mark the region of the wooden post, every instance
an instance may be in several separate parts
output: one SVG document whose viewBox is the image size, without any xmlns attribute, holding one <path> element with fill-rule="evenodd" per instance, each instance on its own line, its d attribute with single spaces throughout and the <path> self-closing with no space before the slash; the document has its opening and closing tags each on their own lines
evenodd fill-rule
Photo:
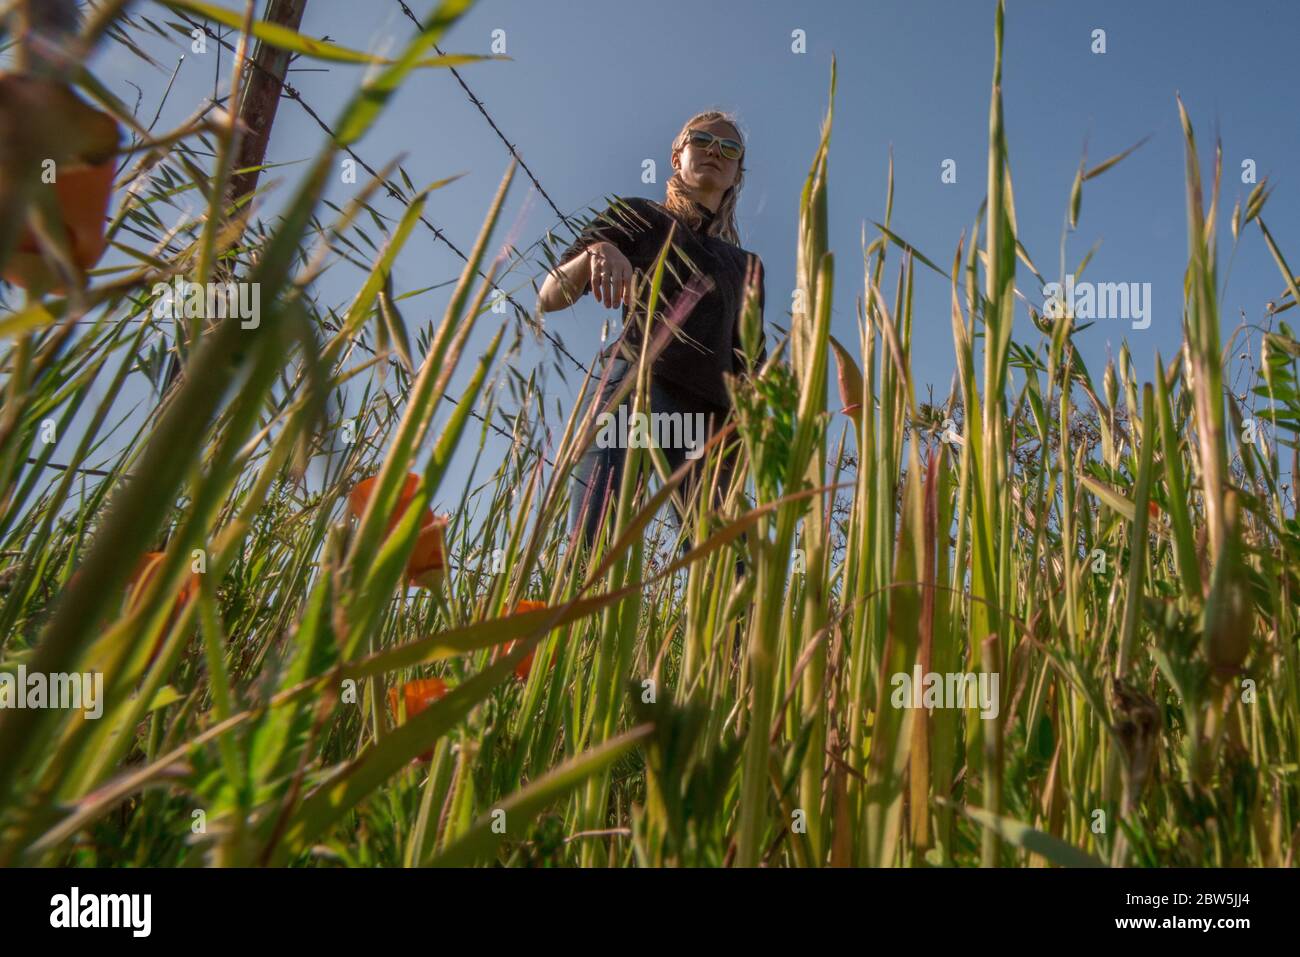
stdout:
<svg viewBox="0 0 1300 957">
<path fill-rule="evenodd" d="M 238 114 L 244 128 L 233 169 L 237 171 L 263 165 L 291 53 L 259 41 L 253 60 L 255 65 L 247 78 L 246 91 Z M 307 0 L 268 0 L 264 20 L 297 31 L 300 27 Z M 256 190 L 260 171 L 256 169 L 232 174 L 228 196 L 233 203 Z"/>
<path fill-rule="evenodd" d="M 289 53 L 259 41 L 245 82 L 242 102 L 238 106 L 238 116 L 245 132 L 239 139 L 231 177 L 226 192 L 228 203 L 232 204 L 256 191 L 260 170 L 252 170 L 242 173 L 238 171 L 261 166 L 264 160 L 290 57 Z M 301 23 L 307 0 L 268 0 L 263 20 L 297 31 Z M 182 378 L 183 364 L 179 352 L 173 351 L 162 394 L 167 396 Z"/>
</svg>

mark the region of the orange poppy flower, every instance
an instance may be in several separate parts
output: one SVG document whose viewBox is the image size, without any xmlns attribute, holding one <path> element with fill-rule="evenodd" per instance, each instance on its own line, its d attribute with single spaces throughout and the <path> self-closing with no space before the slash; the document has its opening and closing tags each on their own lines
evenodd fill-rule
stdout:
<svg viewBox="0 0 1300 957">
<path fill-rule="evenodd" d="M 9 74 L 0 77 L 0 128 L 26 130 L 27 145 L 33 149 L 11 159 L 14 165 L 0 164 L 0 185 L 36 174 L 36 190 L 52 185 L 58 220 L 47 225 L 52 229 L 62 228 L 74 264 L 82 274 L 98 263 L 106 247 L 105 229 L 115 170 L 115 154 L 120 141 L 120 130 L 115 120 L 85 103 L 64 83 L 41 78 Z M 5 263 L 3 277 L 22 288 L 47 287 L 56 292 L 63 291 L 59 278 L 49 270 L 41 254 L 41 247 L 29 226 L 25 226 L 13 253 Z M 46 181 L 47 167 L 34 168 L 38 158 L 42 164 L 53 161 L 47 172 L 54 178 Z"/>
<path fill-rule="evenodd" d="M 448 689 L 444 679 L 436 678 L 417 679 L 407 682 L 401 688 L 402 699 L 405 705 L 406 719 L 412 718 L 446 695 Z M 394 687 L 388 690 L 388 698 L 391 712 L 395 722 L 400 721 L 398 688 Z"/>
<path fill-rule="evenodd" d="M 417 534 L 417 539 L 407 565 L 407 577 L 410 582 L 420 587 L 431 589 L 436 588 L 444 576 L 446 568 L 446 554 L 445 533 L 448 523 L 447 517 L 435 516 L 432 520 L 422 525 Z"/>
<path fill-rule="evenodd" d="M 406 682 L 401 689 L 401 697 L 405 707 L 406 719 L 409 720 L 446 695 L 448 689 L 446 683 L 441 678 L 427 678 Z M 395 724 L 401 723 L 398 688 L 394 687 L 388 690 L 388 699 L 390 710 Z M 432 748 L 418 756 L 421 760 L 429 762 L 432 758 Z"/>
<path fill-rule="evenodd" d="M 535 654 L 535 649 L 527 653 L 515 667 L 515 676 L 522 681 L 526 681 L 531 670 Z M 531 600 L 521 600 L 516 606 L 512 614 L 521 614 L 547 608 L 546 602 Z M 503 654 L 510 654 L 518 641 L 512 640 L 503 649 L 499 645 L 492 657 L 493 662 Z M 550 668 L 554 667 L 558 650 L 551 655 Z"/>
<path fill-rule="evenodd" d="M 127 583 L 128 611 L 136 610 L 162 565 L 165 552 L 147 552 L 141 558 Z M 163 633 L 158 637 L 150 656 L 150 664 L 156 658 L 169 631 L 188 603 L 198 595 L 200 584 L 198 573 L 192 573 L 179 591 L 175 600 Z"/>
<path fill-rule="evenodd" d="M 448 524 L 447 516 L 435 516 L 427 506 L 421 518 L 416 541 L 408 561 L 406 570 L 408 583 L 427 588 L 436 588 L 445 574 L 446 566 L 445 530 Z M 394 512 L 387 521 L 386 532 L 391 532 L 400 521 L 414 497 L 420 481 L 419 476 L 412 473 L 406 476 Z M 350 511 L 359 521 L 377 487 L 378 474 L 360 482 L 350 492 L 348 500 Z"/>
</svg>

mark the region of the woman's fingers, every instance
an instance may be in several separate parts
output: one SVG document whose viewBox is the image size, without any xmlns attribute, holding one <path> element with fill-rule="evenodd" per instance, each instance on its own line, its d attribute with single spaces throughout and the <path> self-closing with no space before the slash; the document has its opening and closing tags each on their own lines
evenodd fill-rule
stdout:
<svg viewBox="0 0 1300 957">
<path fill-rule="evenodd" d="M 607 262 L 599 262 L 593 278 L 593 292 L 598 302 L 607 308 L 612 306 L 614 299 L 614 289 L 615 281 L 613 265 Z"/>
<path fill-rule="evenodd" d="M 631 291 L 632 269 L 630 263 L 622 256 L 620 261 L 615 262 L 612 269 L 614 293 L 613 306 L 619 306 L 630 301 Z"/>
<path fill-rule="evenodd" d="M 591 275 L 590 282 L 592 294 L 598 303 L 603 303 L 603 289 L 602 289 L 606 268 L 603 258 L 593 252 L 591 258 Z"/>
<path fill-rule="evenodd" d="M 612 306 L 613 296 L 613 276 L 612 271 L 608 265 L 602 273 L 601 294 L 600 300 L 606 308 Z"/>
<path fill-rule="evenodd" d="M 612 307 L 619 307 L 625 299 L 627 294 L 627 277 L 626 270 L 616 267 L 612 273 Z"/>
<path fill-rule="evenodd" d="M 619 307 L 630 298 L 630 286 L 632 271 L 630 263 L 621 252 L 615 249 L 612 254 L 603 246 L 590 249 L 592 263 L 591 272 L 591 285 L 593 296 L 607 308 Z"/>
</svg>

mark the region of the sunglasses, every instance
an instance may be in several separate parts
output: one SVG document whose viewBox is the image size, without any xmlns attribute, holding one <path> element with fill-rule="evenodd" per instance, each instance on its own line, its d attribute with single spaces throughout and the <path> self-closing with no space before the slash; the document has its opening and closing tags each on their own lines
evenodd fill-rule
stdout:
<svg viewBox="0 0 1300 957">
<path fill-rule="evenodd" d="M 721 155 L 728 159 L 735 160 L 741 157 L 744 149 L 741 143 L 733 139 L 719 137 L 707 131 L 698 129 L 690 129 L 687 136 L 687 143 L 703 151 L 709 151 L 715 142 L 719 145 Z"/>
</svg>

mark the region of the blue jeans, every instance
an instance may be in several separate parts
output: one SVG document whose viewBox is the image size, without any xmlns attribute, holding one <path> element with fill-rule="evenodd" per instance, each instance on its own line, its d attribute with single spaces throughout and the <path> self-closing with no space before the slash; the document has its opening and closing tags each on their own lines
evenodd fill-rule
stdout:
<svg viewBox="0 0 1300 957">
<path fill-rule="evenodd" d="M 617 500 L 625 465 L 628 441 L 627 418 L 613 423 L 603 436 L 615 435 L 617 443 L 601 442 L 601 432 L 574 469 L 571 488 L 571 529 L 582 528 L 584 539 L 589 546 L 595 539 L 607 502 Z M 665 456 L 670 470 L 675 471 L 687 460 L 688 442 L 676 439 L 687 438 L 691 447 L 701 446 L 723 422 L 728 410 L 702 402 L 652 377 L 649 386 L 649 412 L 674 417 L 684 427 L 668 441 L 655 441 Z M 613 358 L 607 382 L 596 398 L 598 410 L 603 409 L 628 374 L 636 375 L 627 359 Z M 729 457 L 722 466 L 717 489 L 719 500 L 729 486 L 734 466 L 734 459 Z M 698 463 L 689 473 L 680 489 L 684 499 L 689 497 L 700 470 Z M 623 401 L 630 419 L 632 401 L 630 393 Z M 652 438 L 663 439 L 663 432 L 651 431 Z M 619 408 L 610 410 L 617 421 Z"/>
</svg>

